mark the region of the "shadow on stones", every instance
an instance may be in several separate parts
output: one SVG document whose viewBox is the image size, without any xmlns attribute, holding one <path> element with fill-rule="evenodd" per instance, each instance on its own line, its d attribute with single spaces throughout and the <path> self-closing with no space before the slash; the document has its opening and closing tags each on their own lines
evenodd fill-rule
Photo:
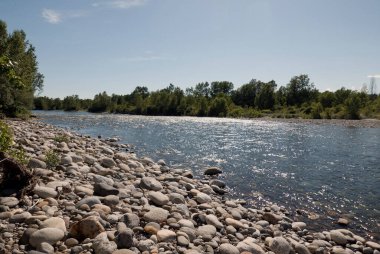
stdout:
<svg viewBox="0 0 380 254">
<path fill-rule="evenodd" d="M 37 178 L 24 166 L 13 159 L 6 156 L 5 152 L 0 152 L 0 196 L 7 196 L 16 195 L 17 198 L 22 199 L 26 195 L 32 191 L 37 182 Z"/>
</svg>

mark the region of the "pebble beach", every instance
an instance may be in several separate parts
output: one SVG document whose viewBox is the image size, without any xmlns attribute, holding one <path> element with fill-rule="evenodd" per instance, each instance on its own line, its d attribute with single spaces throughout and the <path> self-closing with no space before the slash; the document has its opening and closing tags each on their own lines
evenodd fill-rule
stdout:
<svg viewBox="0 0 380 254">
<path fill-rule="evenodd" d="M 261 254 L 323 254 L 327 253 L 342 254 L 380 254 L 380 244 L 348 230 L 342 224 L 342 228 L 317 232 L 309 230 L 305 222 L 293 220 L 285 207 L 275 205 L 260 207 L 250 207 L 242 200 L 230 199 L 226 193 L 226 183 L 217 178 L 223 172 L 221 168 L 204 168 L 204 177 L 200 179 L 194 177 L 191 171 L 179 168 L 171 168 L 162 160 L 155 161 L 146 157 L 140 158 L 126 150 L 127 145 L 121 144 L 112 139 L 97 139 L 77 134 L 34 120 L 25 121 L 5 120 L 13 130 L 15 143 L 21 146 L 30 159 L 27 167 L 38 180 L 32 191 L 21 199 L 14 196 L 0 196 L 0 253 L 76 253 L 90 254 L 177 253 L 186 254 L 209 253 L 232 254 L 244 253 Z M 57 165 L 51 166 L 51 157 L 46 155 L 53 153 L 58 157 Z"/>
</svg>

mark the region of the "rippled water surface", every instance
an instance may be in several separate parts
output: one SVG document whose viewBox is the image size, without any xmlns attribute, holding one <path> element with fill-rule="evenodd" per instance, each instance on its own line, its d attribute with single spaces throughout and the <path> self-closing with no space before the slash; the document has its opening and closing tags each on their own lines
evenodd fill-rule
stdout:
<svg viewBox="0 0 380 254">
<path fill-rule="evenodd" d="M 158 117 L 79 113 L 68 113 L 53 111 L 47 112 L 37 111 L 35 112 L 44 122 L 71 129 L 82 134 L 107 137 L 119 137 L 122 143 L 135 145 L 134 151 L 140 156 L 147 156 L 157 160 L 163 159 L 172 166 L 190 168 L 198 177 L 202 177 L 202 171 L 207 166 L 219 166 L 225 172 L 222 177 L 227 182 L 233 197 L 245 199 L 253 205 L 264 202 L 272 202 L 284 206 L 291 211 L 291 216 L 297 216 L 296 209 L 318 214 L 320 218 L 308 223 L 315 228 L 321 226 L 329 228 L 338 227 L 334 224 L 338 217 L 345 216 L 351 219 L 349 227 L 363 234 L 368 234 L 380 240 L 380 128 L 356 128 L 332 125 L 320 125 L 300 123 L 288 123 L 273 121 L 183 117 Z M 301 212 L 300 217 L 307 220 L 307 215 Z"/>
</svg>

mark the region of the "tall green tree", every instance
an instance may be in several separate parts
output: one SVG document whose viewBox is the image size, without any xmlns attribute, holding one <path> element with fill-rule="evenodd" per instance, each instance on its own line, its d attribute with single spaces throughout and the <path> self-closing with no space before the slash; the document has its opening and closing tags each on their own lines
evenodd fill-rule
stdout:
<svg viewBox="0 0 380 254">
<path fill-rule="evenodd" d="M 290 81 L 287 85 L 286 90 L 287 101 L 287 105 L 300 105 L 306 102 L 312 102 L 316 97 L 318 93 L 318 92 L 315 88 L 314 84 L 310 82 L 310 78 L 306 75 L 304 74 L 300 74 L 302 75 L 292 77 Z"/>
<path fill-rule="evenodd" d="M 6 23 L 0 20 L 0 105 L 0 112 L 8 116 L 16 116 L 28 113 L 28 110 L 32 108 L 33 102 L 34 94 L 43 89 L 43 75 L 38 72 L 38 63 L 35 53 L 35 49 L 26 38 L 25 32 L 21 30 L 17 30 L 8 35 Z"/>
</svg>

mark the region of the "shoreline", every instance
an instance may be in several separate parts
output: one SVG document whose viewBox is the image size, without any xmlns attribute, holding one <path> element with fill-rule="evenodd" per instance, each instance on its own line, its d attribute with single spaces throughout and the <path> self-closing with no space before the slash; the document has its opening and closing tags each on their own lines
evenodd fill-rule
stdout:
<svg viewBox="0 0 380 254">
<path fill-rule="evenodd" d="M 357 235 L 345 229 L 317 232 L 310 232 L 304 222 L 294 221 L 288 217 L 286 209 L 275 205 L 271 207 L 245 207 L 240 201 L 227 199 L 222 195 L 224 183 L 216 179 L 194 179 L 191 172 L 181 169 L 168 168 L 163 160 L 155 162 L 148 158 L 138 158 L 132 153 L 122 152 L 123 145 L 83 136 L 35 120 L 27 121 L 7 121 L 14 131 L 16 143 L 23 145 L 26 152 L 35 158 L 28 164 L 35 168 L 34 173 L 40 176 L 40 184 L 34 188 L 34 195 L 27 197 L 23 204 L 19 200 L 2 198 L 0 204 L 8 203 L 0 214 L 2 221 L 2 237 L 5 250 L 17 253 L 24 253 L 29 250 L 46 248 L 61 253 L 145 253 L 244 253 L 263 253 L 271 251 L 277 254 L 300 253 L 355 253 L 353 252 L 379 254 L 380 248 L 379 244 Z M 47 170 L 48 151 L 55 151 L 60 158 L 59 166 Z M 13 232 L 8 232 L 6 228 L 12 228 Z"/>
<path fill-rule="evenodd" d="M 95 115 L 100 114 L 120 115 L 133 116 L 158 117 L 175 117 L 204 118 L 227 119 L 247 120 L 268 121 L 290 123 L 312 124 L 321 125 L 334 125 L 350 127 L 363 128 L 380 128 L 380 119 L 370 118 L 361 119 L 357 120 L 347 119 L 316 119 L 294 118 L 277 118 L 268 116 L 253 118 L 243 118 L 225 117 L 221 118 L 217 117 L 209 117 L 187 116 L 172 116 L 150 115 L 133 115 L 117 113 L 101 112 L 103 113 L 96 113 L 85 111 L 74 111 L 77 112 L 82 112 Z M 68 112 L 68 113 L 73 111 L 51 110 L 34 110 L 36 111 L 47 112 L 51 111 Z M 33 115 L 37 119 L 39 119 L 38 116 Z"/>
</svg>

